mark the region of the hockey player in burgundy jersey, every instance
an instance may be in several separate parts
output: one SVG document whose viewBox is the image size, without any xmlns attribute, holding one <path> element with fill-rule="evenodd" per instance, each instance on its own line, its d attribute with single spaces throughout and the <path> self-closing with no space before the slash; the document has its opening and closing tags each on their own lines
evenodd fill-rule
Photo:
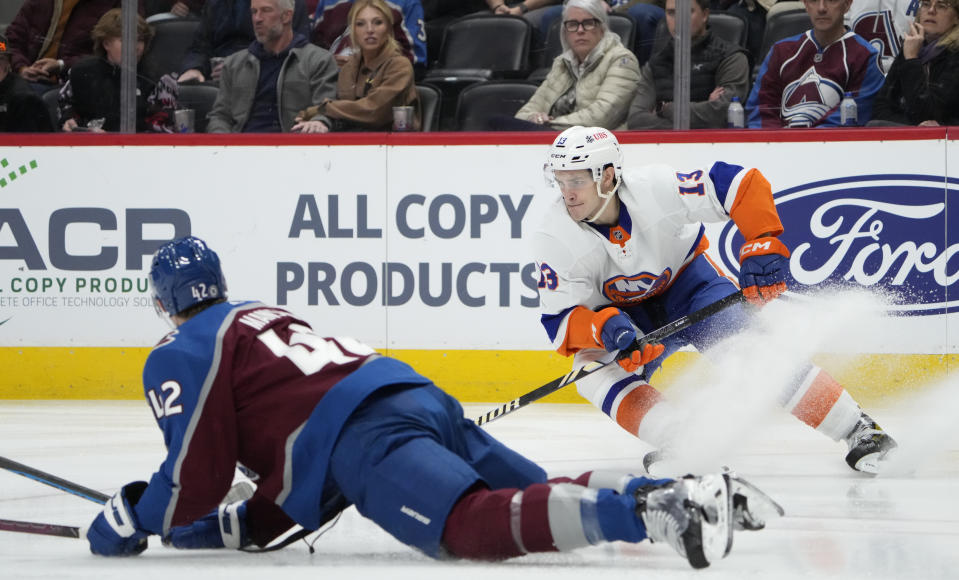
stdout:
<svg viewBox="0 0 959 580">
<path fill-rule="evenodd" d="M 179 548 L 263 547 L 296 524 L 313 531 L 350 505 L 402 541 L 434 557 L 502 559 L 530 552 L 566 550 L 606 541 L 667 541 L 695 567 L 703 567 L 730 552 L 733 529 L 761 529 L 766 518 L 782 514 L 778 505 L 746 481 L 730 473 L 659 480 L 595 471 L 576 478 L 547 479 L 543 469 L 503 445 L 463 416 L 461 405 L 411 368 L 349 338 L 323 338 L 289 312 L 257 302 L 226 302 L 226 286 L 217 254 L 196 238 L 186 237 L 162 245 L 154 257 L 150 275 L 157 306 L 176 326 L 150 353 L 143 372 L 145 394 L 163 434 L 169 454 L 149 482 L 131 482 L 110 499 L 86 533 L 92 552 L 109 557 L 142 553 L 151 534 L 162 535 L 166 543 Z M 256 491 L 250 499 L 217 506 L 229 489 L 237 463 L 256 475 Z"/>
<path fill-rule="evenodd" d="M 783 231 L 769 183 L 758 170 L 717 162 L 710 167 L 679 171 L 662 164 L 623 169 L 620 145 L 610 130 L 577 126 L 560 133 L 549 150 L 547 168 L 562 194 L 550 203 L 540 228 L 531 241 L 540 273 L 541 320 L 554 347 L 562 356 L 574 355 L 575 368 L 596 360 L 610 361 L 616 352 L 631 348 L 636 338 L 738 291 L 737 285 L 704 253 L 708 246 L 703 223 L 733 221 L 746 240 L 740 249 L 739 284 L 748 300 L 760 306 L 785 292 L 789 251 L 778 237 Z M 648 381 L 666 356 L 689 344 L 701 351 L 746 327 L 748 312 L 740 303 L 673 335 L 660 344 L 652 344 L 577 381 L 578 392 L 631 433 L 655 446 L 668 447 L 676 426 L 676 413 Z M 835 440 L 848 443 L 847 464 L 858 471 L 877 472 L 881 460 L 896 444 L 854 401 L 848 392 L 823 370 L 805 363 L 779 396 L 782 405 L 799 419 Z"/>
<path fill-rule="evenodd" d="M 805 6 L 814 27 L 805 33 L 782 40 L 773 45 L 761 66 L 746 105 L 748 126 L 752 128 L 821 127 L 841 125 L 840 102 L 848 91 L 857 103 L 857 125 L 864 125 L 870 120 L 873 100 L 884 81 L 877 49 L 860 36 L 846 29 L 842 20 L 853 0 L 805 0 Z"/>
</svg>

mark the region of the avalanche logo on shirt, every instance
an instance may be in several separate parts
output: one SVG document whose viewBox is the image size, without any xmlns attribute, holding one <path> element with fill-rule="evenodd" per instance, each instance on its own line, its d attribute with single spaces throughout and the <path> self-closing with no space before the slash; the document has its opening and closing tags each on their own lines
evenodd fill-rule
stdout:
<svg viewBox="0 0 959 580">
<path fill-rule="evenodd" d="M 838 106 L 843 94 L 843 88 L 830 79 L 820 76 L 813 65 L 799 79 L 787 85 L 783 92 L 781 117 L 787 121 L 788 126 L 812 126 L 825 116 L 832 109 Z"/>
<path fill-rule="evenodd" d="M 894 29 L 892 12 L 887 9 L 880 12 L 870 12 L 859 16 L 852 26 L 852 30 L 867 40 L 871 45 L 877 49 L 880 58 L 893 59 L 899 54 L 900 44 L 898 36 Z"/>
<path fill-rule="evenodd" d="M 603 283 L 602 294 L 613 303 L 618 304 L 636 302 L 650 298 L 658 294 L 672 281 L 672 270 L 667 268 L 662 274 L 658 275 L 643 273 L 631 276 L 617 275 Z"/>
</svg>

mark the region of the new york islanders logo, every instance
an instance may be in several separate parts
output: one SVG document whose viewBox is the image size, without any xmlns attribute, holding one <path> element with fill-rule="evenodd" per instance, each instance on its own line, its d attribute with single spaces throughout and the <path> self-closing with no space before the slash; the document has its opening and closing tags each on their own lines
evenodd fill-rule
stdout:
<svg viewBox="0 0 959 580">
<path fill-rule="evenodd" d="M 787 85 L 783 92 L 781 111 L 782 116 L 790 127 L 800 127 L 813 125 L 839 104 L 843 94 L 843 88 L 832 80 L 821 76 L 813 65 L 799 79 Z"/>
<path fill-rule="evenodd" d="M 667 268 L 662 274 L 656 275 L 644 272 L 636 275 L 628 276 L 616 276 L 608 280 L 603 284 L 602 293 L 610 302 L 619 304 L 637 302 L 650 298 L 660 293 L 671 282 L 673 275 L 671 269 Z"/>
</svg>

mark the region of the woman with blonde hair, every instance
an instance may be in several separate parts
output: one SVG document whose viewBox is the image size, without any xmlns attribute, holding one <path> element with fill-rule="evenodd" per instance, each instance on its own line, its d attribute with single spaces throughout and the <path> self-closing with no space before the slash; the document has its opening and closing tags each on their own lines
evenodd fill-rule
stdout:
<svg viewBox="0 0 959 580">
<path fill-rule="evenodd" d="M 393 34 L 393 13 L 383 0 L 355 0 L 349 16 L 349 31 L 354 51 L 340 71 L 337 84 L 337 100 L 329 99 L 302 112 L 297 123 L 292 130 L 306 132 L 349 131 L 385 131 L 391 129 L 394 106 L 412 106 L 414 113 L 413 129 L 418 130 L 420 126 L 419 109 L 412 64 L 403 54 Z M 310 119 L 321 114 L 332 120 L 333 127 L 328 127 L 323 121 Z"/>
<path fill-rule="evenodd" d="M 920 0 L 916 19 L 904 36 L 902 50 L 890 68 L 883 87 L 877 95 L 870 126 L 907 125 L 931 126 L 959 124 L 959 0 Z"/>
</svg>

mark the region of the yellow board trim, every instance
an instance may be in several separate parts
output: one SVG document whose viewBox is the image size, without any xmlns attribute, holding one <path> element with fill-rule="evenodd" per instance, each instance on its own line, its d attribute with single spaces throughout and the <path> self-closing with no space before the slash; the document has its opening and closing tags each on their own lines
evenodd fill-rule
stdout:
<svg viewBox="0 0 959 580">
<path fill-rule="evenodd" d="M 141 372 L 150 348 L 134 348 L 2 347 L 0 351 L 0 399 L 38 400 L 43 399 L 126 400 L 142 398 Z M 466 402 L 507 402 L 568 372 L 572 361 L 553 352 L 535 351 L 494 351 L 384 350 L 380 352 L 406 362 L 460 400 Z M 862 405 L 872 404 L 888 396 L 901 394 L 941 380 L 959 363 L 959 355 L 819 355 L 813 361 L 828 370 Z M 693 365 L 701 355 L 693 352 L 678 352 L 668 359 L 652 381 L 657 388 L 668 389 L 678 376 Z M 572 385 L 542 400 L 555 403 L 584 403 Z"/>
</svg>

